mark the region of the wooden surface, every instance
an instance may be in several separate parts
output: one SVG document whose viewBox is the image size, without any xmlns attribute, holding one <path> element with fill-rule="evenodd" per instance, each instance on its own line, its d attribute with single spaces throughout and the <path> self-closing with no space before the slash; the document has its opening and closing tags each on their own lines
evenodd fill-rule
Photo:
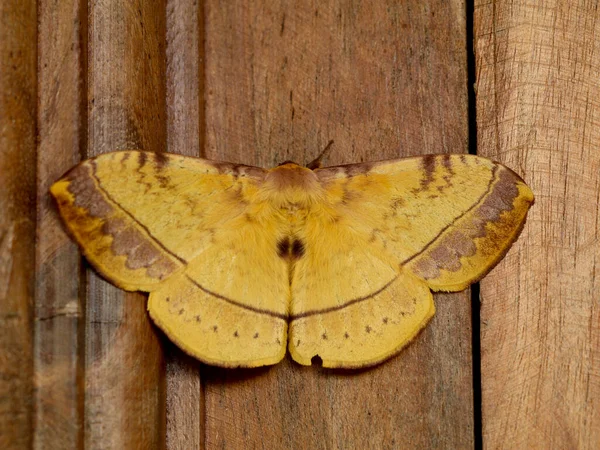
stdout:
<svg viewBox="0 0 600 450">
<path fill-rule="evenodd" d="M 36 378 L 36 388 L 33 399 L 35 422 L 32 432 L 35 449 L 58 448 L 81 448 L 83 436 L 83 419 L 84 377 L 83 364 L 85 327 L 83 320 L 85 302 L 83 297 L 80 254 L 77 248 L 63 231 L 48 192 L 50 185 L 80 159 L 86 150 L 87 111 L 85 101 L 85 86 L 83 76 L 85 41 L 81 32 L 84 27 L 86 11 L 81 9 L 77 1 L 52 2 L 42 0 L 38 3 L 39 25 L 38 56 L 38 135 L 38 182 L 37 187 L 38 209 L 35 283 L 36 292 L 34 362 Z"/>
<path fill-rule="evenodd" d="M 40 27 L 39 50 L 40 107 L 38 118 L 39 136 L 38 221 L 35 364 L 37 387 L 34 398 L 35 424 L 33 431 L 35 448 L 158 448 L 164 441 L 165 366 L 159 337 L 147 319 L 144 295 L 125 293 L 105 282 L 83 263 L 58 221 L 55 208 L 48 195 L 48 186 L 78 160 L 116 149 L 139 148 L 160 151 L 166 148 L 165 37 L 164 3 L 100 1 L 91 3 L 40 1 Z"/>
<path fill-rule="evenodd" d="M 303 164 L 315 158 L 331 138 L 335 141 L 328 164 L 337 164 L 373 160 L 411 154 L 467 151 L 467 110 L 465 34 L 465 7 L 461 1 L 439 1 L 425 3 L 421 1 L 364 3 L 362 8 L 351 2 L 311 3 L 263 2 L 205 2 L 206 157 L 269 167 L 289 158 Z M 288 359 L 271 369 L 234 372 L 203 367 L 202 376 L 205 388 L 205 442 L 208 448 L 239 448 L 244 444 L 251 448 L 470 448 L 473 440 L 470 314 L 469 293 L 436 297 L 438 312 L 428 328 L 399 357 L 371 370 L 351 374 L 299 367 Z"/>
<path fill-rule="evenodd" d="M 203 156 L 205 139 L 204 90 L 205 83 L 203 46 L 204 42 L 204 6 L 195 0 L 167 1 L 166 26 L 167 46 L 166 50 L 167 126 L 168 152 L 193 156 Z M 202 381 L 200 377 L 200 364 L 177 348 L 174 344 L 169 343 L 165 346 L 166 364 L 166 447 L 171 450 L 179 449 L 183 450 L 204 448 L 204 402 Z"/>
<path fill-rule="evenodd" d="M 84 426 L 85 434 L 84 443 L 86 448 L 157 448 L 164 440 L 164 363 L 159 337 L 147 317 L 144 294 L 126 293 L 103 280 L 89 268 L 86 272 L 84 357 L 85 387 L 84 405 L 85 417 Z M 86 157 L 113 150 L 139 148 L 154 151 L 164 151 L 166 146 L 165 65 L 165 2 L 139 0 L 128 2 L 102 0 L 91 3 L 89 11 L 87 86 L 88 132 Z"/>
<path fill-rule="evenodd" d="M 2 0 L 0 4 L 0 449 L 26 448 L 31 445 L 32 408 L 30 402 L 33 390 L 32 326 L 34 288 L 32 275 L 35 262 L 35 222 L 36 218 L 35 199 L 36 165 L 36 92 L 37 88 L 36 69 L 36 10 L 34 1 Z"/>
<path fill-rule="evenodd" d="M 600 166 L 599 138 L 600 54 L 595 36 L 598 12 L 586 2 L 476 2 L 474 13 L 461 1 L 349 2 L 218 1 L 170 0 L 119 2 L 115 0 L 39 2 L 0 1 L 0 448 L 81 448 L 473 448 L 480 437 L 485 448 L 596 448 L 600 446 L 600 307 L 598 293 Z M 288 359 L 273 368 L 241 371 L 209 368 L 184 355 L 149 322 L 143 295 L 122 293 L 90 270 L 62 229 L 47 193 L 48 186 L 77 161 L 106 151 L 129 148 L 171 152 L 266 166 L 291 158 L 302 164 L 314 158 L 332 138 L 335 142 L 327 164 L 349 163 L 418 153 L 465 152 L 469 146 L 466 14 L 474 14 L 478 152 L 502 161 L 523 175 L 536 192 L 536 201 L 523 235 L 501 264 L 481 283 L 481 342 L 482 408 L 474 404 L 470 293 L 436 296 L 437 314 L 425 331 L 399 356 L 374 369 L 350 373 L 300 367 Z M 483 429 L 475 429 L 475 417 L 482 412 Z"/>
<path fill-rule="evenodd" d="M 501 265 L 481 282 L 482 311 L 481 318 L 483 425 L 483 441 L 487 448 L 594 449 L 600 448 L 600 190 L 600 15 L 596 4 L 582 1 L 494 2 L 480 1 L 475 5 L 478 140 L 480 153 L 503 161 L 520 172 L 531 185 L 537 198 L 522 237 Z"/>
</svg>

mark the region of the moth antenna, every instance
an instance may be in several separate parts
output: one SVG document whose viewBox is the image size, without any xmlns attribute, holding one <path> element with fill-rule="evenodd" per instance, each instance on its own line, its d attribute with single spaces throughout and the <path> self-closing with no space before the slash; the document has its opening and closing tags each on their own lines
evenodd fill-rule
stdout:
<svg viewBox="0 0 600 450">
<path fill-rule="evenodd" d="M 307 168 L 312 170 L 317 169 L 322 167 L 322 161 L 328 154 L 334 142 L 335 141 L 331 140 L 329 142 L 317 158 L 312 161 L 306 165 Z"/>
</svg>

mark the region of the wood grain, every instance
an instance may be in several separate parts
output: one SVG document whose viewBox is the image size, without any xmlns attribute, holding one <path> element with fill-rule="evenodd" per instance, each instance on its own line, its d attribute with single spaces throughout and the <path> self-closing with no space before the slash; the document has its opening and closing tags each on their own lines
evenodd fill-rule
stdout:
<svg viewBox="0 0 600 450">
<path fill-rule="evenodd" d="M 166 25 L 167 46 L 166 51 L 167 62 L 166 69 L 167 144 L 169 152 L 193 156 L 202 156 L 204 149 L 204 69 L 202 47 L 204 32 L 203 26 L 204 12 L 202 5 L 194 0 L 169 0 L 167 4 Z M 198 361 L 186 355 L 174 345 L 169 343 L 166 348 L 166 447 L 171 450 L 180 449 L 194 449 L 203 448 L 203 423 L 204 401 Z"/>
<path fill-rule="evenodd" d="M 125 293 L 101 279 L 95 272 L 87 270 L 85 323 L 85 435 L 84 444 L 86 448 L 160 448 L 164 443 L 165 424 L 164 411 L 164 362 L 159 338 L 146 313 L 146 297 L 140 294 Z M 86 157 L 121 149 L 142 149 L 163 152 L 166 146 L 165 107 L 165 3 L 159 0 L 122 2 L 111 0 L 99 0 L 89 4 L 88 89 L 88 137 Z"/>
<path fill-rule="evenodd" d="M 37 87 L 36 64 L 36 1 L 2 0 L 0 4 L 0 448 L 7 449 L 27 448 L 31 446 L 32 408 L 32 309 L 34 293 L 33 278 L 35 259 L 35 230 L 36 210 L 35 206 L 36 154 L 36 93 Z"/>
<path fill-rule="evenodd" d="M 270 167 L 288 158 L 304 164 L 317 156 L 331 138 L 335 141 L 329 164 L 357 162 L 411 154 L 467 151 L 467 82 L 465 42 L 465 4 L 459 1 L 353 3 L 349 2 L 319 2 L 291 3 L 272 0 L 259 2 L 205 2 L 206 132 L 207 157 Z M 271 369 L 229 371 L 205 367 L 202 371 L 205 388 L 205 444 L 207 448 L 466 448 L 473 447 L 470 303 L 468 293 L 435 296 L 439 312 L 424 332 L 398 357 L 374 369 L 361 372 L 335 372 L 297 366 L 288 359 Z"/>
<path fill-rule="evenodd" d="M 314 158 L 332 138 L 335 142 L 328 164 L 356 162 L 409 154 L 466 151 L 467 129 L 465 3 L 440 1 L 295 3 L 272 0 L 198 3 L 190 0 L 60 2 L 0 0 L 0 419 L 0 448 L 375 448 L 473 448 L 470 307 L 468 293 L 436 296 L 438 313 L 426 330 L 398 357 L 374 369 L 350 373 L 299 367 L 288 359 L 272 369 L 232 371 L 203 367 L 166 342 L 166 370 L 161 335 L 149 324 L 143 295 L 124 294 L 89 271 L 64 233 L 46 193 L 50 183 L 79 159 L 122 148 L 143 148 L 269 166 L 290 158 L 302 164 Z M 599 14 L 594 4 L 583 0 L 475 1 L 478 152 L 514 167 L 533 187 L 537 199 L 522 237 L 500 265 L 481 283 L 482 323 L 483 444 L 487 448 L 600 448 L 600 317 L 598 264 L 600 260 L 600 107 Z"/>
<path fill-rule="evenodd" d="M 500 0 L 495 2 L 475 1 L 478 142 L 479 153 L 503 161 L 523 175 L 536 195 L 536 200 L 521 238 L 503 261 L 481 284 L 482 308 L 482 355 L 483 441 L 486 448 L 564 448 L 595 449 L 600 447 L 600 293 L 600 214 L 600 101 L 600 14 L 595 3 L 583 1 L 551 1 L 533 2 Z"/>
<path fill-rule="evenodd" d="M 37 219 L 35 328 L 34 352 L 35 394 L 34 400 L 35 424 L 33 431 L 35 449 L 60 448 L 81 448 L 83 444 L 84 387 L 83 382 L 83 306 L 80 287 L 82 282 L 80 252 L 65 232 L 49 194 L 49 186 L 78 161 L 86 135 L 85 81 L 83 77 L 85 65 L 85 51 L 86 11 L 78 0 L 58 2 L 43 0 L 38 2 L 39 37 L 38 42 L 38 77 L 39 87 L 38 130 L 39 134 L 38 157 L 37 203 L 39 213 Z"/>
</svg>

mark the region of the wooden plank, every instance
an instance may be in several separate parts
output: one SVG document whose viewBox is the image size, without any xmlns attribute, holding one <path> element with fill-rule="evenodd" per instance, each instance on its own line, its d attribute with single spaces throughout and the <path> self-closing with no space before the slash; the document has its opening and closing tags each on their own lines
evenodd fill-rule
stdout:
<svg viewBox="0 0 600 450">
<path fill-rule="evenodd" d="M 194 0 L 168 0 L 167 5 L 166 27 L 167 39 L 167 63 L 166 67 L 167 97 L 167 143 L 169 152 L 193 156 L 201 156 L 204 149 L 204 121 L 203 88 L 204 74 L 201 44 L 203 37 L 203 8 Z M 181 449 L 200 449 L 203 441 L 203 394 L 199 371 L 199 362 L 186 355 L 173 344 L 169 344 L 165 351 L 166 359 L 166 446 L 169 450 Z"/>
<path fill-rule="evenodd" d="M 467 150 L 467 93 L 465 4 L 461 1 L 352 2 L 348 1 L 291 3 L 272 0 L 249 2 L 241 1 L 227 2 L 207 1 L 205 6 L 206 48 L 206 137 L 208 157 L 269 167 L 288 158 L 304 164 L 317 156 L 331 138 L 335 141 L 329 164 L 357 162 L 412 154 Z M 205 444 L 207 448 L 472 448 L 473 442 L 470 302 L 468 293 L 435 296 L 439 312 L 428 327 L 399 357 L 371 370 L 347 373 L 300 367 L 288 359 L 271 369 L 236 371 L 204 368 L 202 374 L 205 385 Z"/>
<path fill-rule="evenodd" d="M 88 270 L 85 319 L 85 430 L 84 443 L 86 448 L 160 448 L 164 443 L 164 362 L 159 338 L 146 313 L 146 297 L 140 294 L 125 293 L 101 279 L 95 272 Z M 87 157 L 110 151 L 127 148 L 162 151 L 166 148 L 165 63 L 165 4 L 162 0 L 121 2 L 114 0 L 99 0 L 89 4 L 88 91 L 88 125 L 89 132 Z"/>
<path fill-rule="evenodd" d="M 36 261 L 36 289 L 34 367 L 35 390 L 34 405 L 35 419 L 33 431 L 34 449 L 61 448 L 83 448 L 83 325 L 82 321 L 83 307 L 80 296 L 81 275 L 81 257 L 78 249 L 65 232 L 49 194 L 49 186 L 79 160 L 81 147 L 86 137 L 85 81 L 83 77 L 85 65 L 85 48 L 84 35 L 87 10 L 76 0 L 59 2 L 43 0 L 38 2 L 39 37 L 38 42 L 39 91 L 38 126 L 39 133 L 37 190 L 38 202 Z"/>
<path fill-rule="evenodd" d="M 35 230 L 36 210 L 35 206 L 36 152 L 36 56 L 37 22 L 36 1 L 0 0 L 0 381 L 0 448 L 7 449 L 27 448 L 31 446 L 32 413 L 30 407 L 32 396 L 32 309 L 34 293 L 33 278 L 35 259 Z"/>
<path fill-rule="evenodd" d="M 167 142 L 169 152 L 199 157 L 204 153 L 204 94 L 203 90 L 204 82 L 204 70 L 202 41 L 204 37 L 203 20 L 204 9 L 195 0 L 169 0 L 167 4 L 166 29 L 167 46 L 166 51 L 167 62 L 166 71 Z"/>
<path fill-rule="evenodd" d="M 518 171 L 532 186 L 537 199 L 521 238 L 505 259 L 481 284 L 483 440 L 485 448 L 563 448 L 600 449 L 600 287 L 599 203 L 600 197 L 600 43 L 600 14 L 594 2 L 553 0 L 536 2 L 498 0 L 494 2 L 477 1 L 475 7 L 478 141 L 480 153 L 501 160 Z"/>
</svg>

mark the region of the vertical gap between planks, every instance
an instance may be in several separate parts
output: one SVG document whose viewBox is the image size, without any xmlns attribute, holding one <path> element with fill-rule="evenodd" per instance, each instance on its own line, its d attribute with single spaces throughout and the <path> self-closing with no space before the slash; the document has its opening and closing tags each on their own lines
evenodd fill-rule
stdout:
<svg viewBox="0 0 600 450">
<path fill-rule="evenodd" d="M 199 141 L 198 146 L 201 158 L 206 158 L 206 90 L 207 86 L 206 79 L 206 53 L 205 49 L 206 33 L 205 20 L 206 16 L 205 11 L 205 1 L 202 0 L 198 6 L 197 11 L 198 37 L 198 100 L 199 104 L 198 111 L 198 119 L 199 123 L 198 134 Z M 206 384 L 202 368 L 205 366 L 201 363 L 199 364 L 200 380 L 200 396 L 198 408 L 200 450 L 204 450 L 206 446 Z"/>
<path fill-rule="evenodd" d="M 78 351 L 77 360 L 77 381 L 79 394 L 77 407 L 80 420 L 78 442 L 81 449 L 85 447 L 85 401 L 86 357 L 87 311 L 88 272 L 83 261 L 83 256 L 79 253 L 79 284 L 78 299 L 81 312 L 77 338 Z M 79 18 L 80 66 L 81 73 L 79 90 L 80 96 L 79 125 L 80 129 L 79 142 L 79 161 L 85 160 L 88 154 L 88 121 L 89 85 L 88 81 L 89 73 L 88 55 L 89 51 L 89 28 L 88 17 L 89 11 L 88 0 L 79 0 L 79 8 L 80 14 Z"/>
<path fill-rule="evenodd" d="M 55 207 L 48 190 L 51 184 L 71 166 L 82 158 L 87 137 L 86 84 L 87 1 L 74 0 L 62 3 L 43 1 L 37 3 L 37 112 L 37 225 L 35 298 L 34 353 L 33 359 L 35 391 L 31 407 L 33 411 L 32 448 L 83 448 L 84 428 L 84 340 L 85 334 L 83 317 L 85 304 L 82 290 L 85 286 L 80 254 L 74 247 L 65 246 L 63 230 L 57 219 Z M 75 278 L 66 283 L 61 282 L 58 277 L 66 272 Z M 57 103 L 53 93 L 62 92 Z"/>
<path fill-rule="evenodd" d="M 33 164 L 35 172 L 33 176 L 33 190 L 35 210 L 33 214 L 33 223 L 34 243 L 33 250 L 30 254 L 33 258 L 33 273 L 37 275 L 37 238 L 39 219 L 39 209 L 37 205 L 37 182 L 39 175 L 39 170 L 37 165 L 38 157 L 40 123 L 39 114 L 39 85 L 40 79 L 38 66 L 39 62 L 39 18 L 40 8 L 36 0 L 35 5 L 35 30 L 33 34 L 34 40 L 29 45 L 34 47 L 33 63 L 35 72 L 33 82 L 33 98 L 27 101 L 34 104 L 31 117 L 33 124 Z M 28 409 L 29 435 L 26 441 L 33 449 L 36 423 L 36 410 L 37 406 L 35 368 L 36 370 L 35 354 L 36 330 L 36 295 L 37 291 L 36 280 L 29 281 L 29 301 L 34 303 L 28 306 L 29 340 L 27 371 L 31 379 L 28 385 L 29 391 L 25 400 L 32 405 Z M 10 284 L 10 277 L 7 282 Z"/>
<path fill-rule="evenodd" d="M 480 282 L 471 285 L 471 309 L 472 331 L 472 373 L 473 379 L 474 449 L 479 450 L 483 448 L 482 427 L 482 400 L 481 377 L 481 344 L 480 333 L 481 329 L 480 318 Z M 468 146 L 470 154 L 477 154 L 476 89 L 476 72 L 474 38 L 474 0 L 466 0 L 465 6 L 466 20 L 466 32 L 468 109 Z"/>
<path fill-rule="evenodd" d="M 89 72 L 88 57 L 89 48 L 88 47 L 89 28 L 88 17 L 89 11 L 88 4 L 88 0 L 79 0 L 79 16 L 80 68 L 81 72 L 80 79 L 81 83 L 79 87 L 80 95 L 80 118 L 79 155 L 81 161 L 85 160 L 87 156 L 88 132 L 88 100 L 89 89 L 88 76 Z"/>
<path fill-rule="evenodd" d="M 81 322 L 78 328 L 77 343 L 78 341 L 77 381 L 80 386 L 81 395 L 78 401 L 78 408 L 80 415 L 80 448 L 85 449 L 86 431 L 86 374 L 87 344 L 86 337 L 88 330 L 88 306 L 87 297 L 89 277 L 89 271 L 80 252 L 79 257 L 79 284 L 78 299 L 81 310 Z M 89 152 L 88 148 L 89 138 L 89 105 L 90 101 L 89 90 L 89 42 L 90 38 L 89 17 L 90 10 L 88 0 L 80 0 L 80 25 L 79 29 L 80 41 L 80 68 L 81 72 L 80 81 L 80 123 L 81 131 L 79 139 L 79 161 L 83 161 L 88 158 Z"/>
<path fill-rule="evenodd" d="M 90 96 L 90 65 L 89 61 L 90 45 L 90 25 L 89 21 L 90 7 L 88 0 L 79 0 L 81 13 L 80 18 L 79 34 L 81 46 L 80 50 L 81 74 L 80 120 L 81 133 L 79 139 L 79 161 L 85 161 L 89 156 L 89 144 L 90 140 L 89 131 L 90 117 L 89 112 Z M 81 325 L 78 330 L 77 343 L 79 345 L 77 362 L 78 370 L 78 383 L 81 383 L 81 397 L 79 401 L 81 424 L 81 449 L 85 449 L 86 433 L 86 404 L 87 396 L 86 389 L 87 351 L 88 315 L 88 300 L 87 293 L 89 289 L 89 271 L 82 254 L 79 253 L 79 287 L 78 298 L 81 309 Z"/>
</svg>

